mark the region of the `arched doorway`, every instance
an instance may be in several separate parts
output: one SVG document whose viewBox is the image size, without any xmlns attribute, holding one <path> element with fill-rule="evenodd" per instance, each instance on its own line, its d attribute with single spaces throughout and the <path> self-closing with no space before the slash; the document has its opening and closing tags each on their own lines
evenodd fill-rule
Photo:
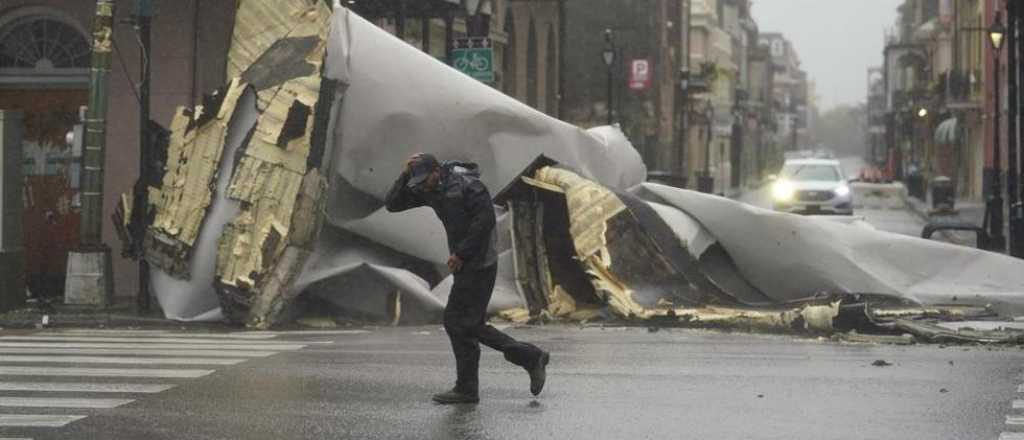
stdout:
<svg viewBox="0 0 1024 440">
<path fill-rule="evenodd" d="M 34 295 L 59 296 L 63 291 L 67 252 L 78 243 L 80 214 L 75 205 L 80 169 L 65 141 L 65 136 L 79 121 L 79 108 L 87 103 L 91 51 L 88 35 L 82 27 L 59 11 L 46 8 L 22 8 L 0 17 L 0 109 L 23 111 L 22 171 L 25 177 L 23 223 L 23 243 L 26 283 Z"/>
</svg>

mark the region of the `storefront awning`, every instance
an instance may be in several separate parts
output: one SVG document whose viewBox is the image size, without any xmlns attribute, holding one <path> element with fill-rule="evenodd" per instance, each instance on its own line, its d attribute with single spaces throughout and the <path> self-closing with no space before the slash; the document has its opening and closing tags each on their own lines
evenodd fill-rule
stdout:
<svg viewBox="0 0 1024 440">
<path fill-rule="evenodd" d="M 940 123 L 936 129 L 935 136 L 935 142 L 938 144 L 944 144 L 948 145 L 956 143 L 959 137 L 958 128 L 959 130 L 957 118 L 953 117 L 947 119 Z"/>
</svg>

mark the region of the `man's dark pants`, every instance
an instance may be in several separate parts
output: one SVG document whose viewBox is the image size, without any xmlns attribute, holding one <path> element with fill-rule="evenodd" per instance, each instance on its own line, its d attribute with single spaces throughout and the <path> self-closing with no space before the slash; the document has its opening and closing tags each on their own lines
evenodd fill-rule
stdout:
<svg viewBox="0 0 1024 440">
<path fill-rule="evenodd" d="M 480 343 L 502 352 L 507 360 L 516 365 L 529 369 L 533 368 L 540 357 L 541 350 L 532 344 L 521 343 L 491 326 L 486 324 L 486 309 L 492 295 L 497 273 L 497 264 L 479 270 L 463 269 L 455 274 L 454 282 L 444 314 L 444 326 L 450 338 L 456 361 L 457 377 L 456 390 L 476 396 L 478 392 L 478 375 L 480 352 Z"/>
</svg>

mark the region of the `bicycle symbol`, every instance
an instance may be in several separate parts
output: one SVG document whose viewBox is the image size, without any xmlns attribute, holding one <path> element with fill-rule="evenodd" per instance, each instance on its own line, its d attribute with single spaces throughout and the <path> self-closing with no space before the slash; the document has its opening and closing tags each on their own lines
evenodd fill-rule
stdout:
<svg viewBox="0 0 1024 440">
<path fill-rule="evenodd" d="M 490 61 L 487 57 L 483 56 L 478 53 L 471 53 L 469 56 L 460 58 L 455 61 L 454 65 L 458 70 L 465 71 L 486 71 L 490 70 Z"/>
</svg>

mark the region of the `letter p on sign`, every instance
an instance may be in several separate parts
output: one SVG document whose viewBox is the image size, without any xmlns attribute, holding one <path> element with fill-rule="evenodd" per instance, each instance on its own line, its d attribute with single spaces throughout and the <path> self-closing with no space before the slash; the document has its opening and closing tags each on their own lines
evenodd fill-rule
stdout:
<svg viewBox="0 0 1024 440">
<path fill-rule="evenodd" d="M 649 59 L 635 59 L 630 62 L 629 88 L 632 90 L 646 90 L 650 88 L 651 82 L 651 67 Z"/>
</svg>

